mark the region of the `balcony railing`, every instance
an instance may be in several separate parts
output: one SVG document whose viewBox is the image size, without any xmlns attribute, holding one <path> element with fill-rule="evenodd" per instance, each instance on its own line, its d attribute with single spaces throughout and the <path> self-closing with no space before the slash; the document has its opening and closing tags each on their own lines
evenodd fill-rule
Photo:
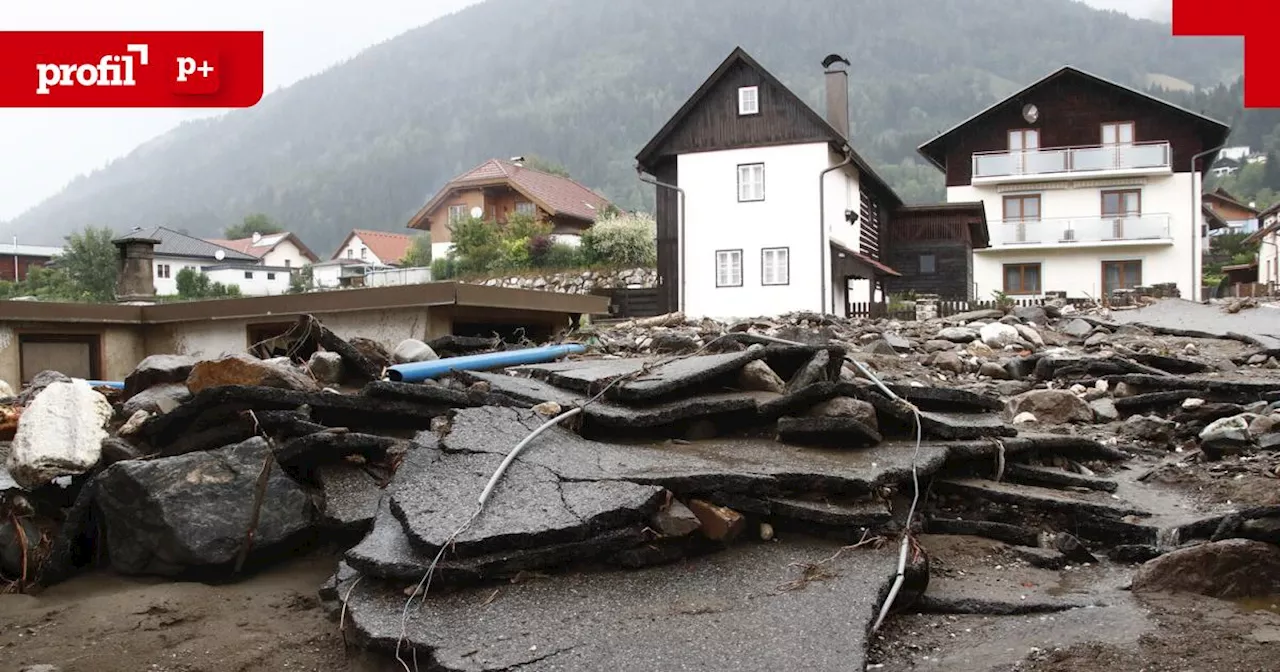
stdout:
<svg viewBox="0 0 1280 672">
<path fill-rule="evenodd" d="M 1074 218 L 1001 221 L 991 222 L 988 227 L 992 246 L 1035 245 L 1067 245 L 1083 243 L 1114 243 L 1134 241 L 1148 241 L 1157 242 L 1171 240 L 1170 216 L 1166 214 L 1144 214 L 1119 217 Z"/>
<path fill-rule="evenodd" d="M 1120 170 L 1149 171 L 1161 171 L 1171 168 L 1171 150 L 1168 142 L 1143 143 L 1082 147 L 1072 147 L 974 153 L 973 158 L 973 179 L 1085 173 Z"/>
</svg>

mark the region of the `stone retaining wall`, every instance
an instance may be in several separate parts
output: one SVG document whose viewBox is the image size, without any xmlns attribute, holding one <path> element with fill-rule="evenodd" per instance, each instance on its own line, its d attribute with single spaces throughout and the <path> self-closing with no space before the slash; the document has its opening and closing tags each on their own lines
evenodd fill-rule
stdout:
<svg viewBox="0 0 1280 672">
<path fill-rule="evenodd" d="M 657 269 L 643 268 L 571 271 L 544 275 L 514 275 L 494 278 L 470 280 L 473 284 L 509 288 L 530 289 L 575 294 L 590 294 L 596 289 L 631 288 L 652 288 L 657 286 Z"/>
</svg>

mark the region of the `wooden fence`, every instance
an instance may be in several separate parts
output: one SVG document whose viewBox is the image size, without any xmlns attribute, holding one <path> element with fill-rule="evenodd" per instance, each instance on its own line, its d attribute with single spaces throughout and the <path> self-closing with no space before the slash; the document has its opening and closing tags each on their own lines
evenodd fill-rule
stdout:
<svg viewBox="0 0 1280 672">
<path fill-rule="evenodd" d="M 910 303 L 898 304 L 891 304 L 883 302 L 851 302 L 849 316 L 858 317 L 884 319 L 914 320 L 916 316 L 914 304 Z M 953 301 L 938 301 L 938 317 L 947 317 L 962 313 L 981 310 L 998 309 L 1000 305 L 995 301 Z M 1023 307 L 1043 305 L 1047 299 L 1037 298 L 1028 298 L 1024 299 L 1010 299 L 1009 303 L 1016 307 Z M 1067 303 L 1076 306 L 1087 306 L 1095 304 L 1091 299 L 1066 299 Z"/>
<path fill-rule="evenodd" d="M 609 314 L 611 318 L 639 318 L 656 316 L 661 314 L 658 288 L 638 288 L 634 289 L 620 288 L 614 288 L 597 292 L 610 297 Z"/>
</svg>

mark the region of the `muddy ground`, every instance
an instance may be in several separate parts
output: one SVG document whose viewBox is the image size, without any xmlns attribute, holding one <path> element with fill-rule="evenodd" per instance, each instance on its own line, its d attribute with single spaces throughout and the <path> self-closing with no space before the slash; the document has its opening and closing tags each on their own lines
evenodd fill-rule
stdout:
<svg viewBox="0 0 1280 672">
<path fill-rule="evenodd" d="M 956 672 L 1090 672 L 1108 670 L 1251 672 L 1275 669 L 1275 648 L 1280 639 L 1280 610 L 1270 601 L 1235 603 L 1185 596 L 1128 597 L 1120 588 L 1130 568 L 1113 566 L 1087 567 L 1058 574 L 1020 564 L 1004 544 L 975 537 L 923 537 L 933 557 L 933 589 L 980 589 L 989 594 L 1007 594 L 1009 589 L 1055 596 L 1099 596 L 1120 606 L 1027 616 L 898 615 L 887 624 L 873 651 L 874 671 L 946 670 Z M 316 589 L 332 570 L 337 553 L 317 552 L 267 569 L 236 583 L 218 586 L 123 577 L 102 571 L 80 576 L 38 595 L 0 595 L 0 669 L 18 671 L 32 664 L 53 664 L 64 672 L 262 672 L 286 670 L 357 672 L 400 669 L 393 661 L 345 649 L 337 624 L 327 619 L 317 600 Z M 710 661 L 693 661 L 693 669 L 716 669 Z"/>
</svg>

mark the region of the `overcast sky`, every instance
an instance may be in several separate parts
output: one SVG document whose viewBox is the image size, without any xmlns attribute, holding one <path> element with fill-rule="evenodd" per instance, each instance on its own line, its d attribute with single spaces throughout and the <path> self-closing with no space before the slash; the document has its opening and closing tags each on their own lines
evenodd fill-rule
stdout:
<svg viewBox="0 0 1280 672">
<path fill-rule="evenodd" d="M 220 0 L 199 6 L 170 0 L 0 0 L 0 30 L 265 30 L 266 93 L 323 70 L 372 46 L 479 0 Z M 57 192 L 76 175 L 93 171 L 183 121 L 217 112 L 180 110 L 51 110 L 0 110 L 0 221 L 8 220 Z M 1144 18 L 1168 0 L 1084 0 L 1091 5 L 1116 8 Z"/>
</svg>

